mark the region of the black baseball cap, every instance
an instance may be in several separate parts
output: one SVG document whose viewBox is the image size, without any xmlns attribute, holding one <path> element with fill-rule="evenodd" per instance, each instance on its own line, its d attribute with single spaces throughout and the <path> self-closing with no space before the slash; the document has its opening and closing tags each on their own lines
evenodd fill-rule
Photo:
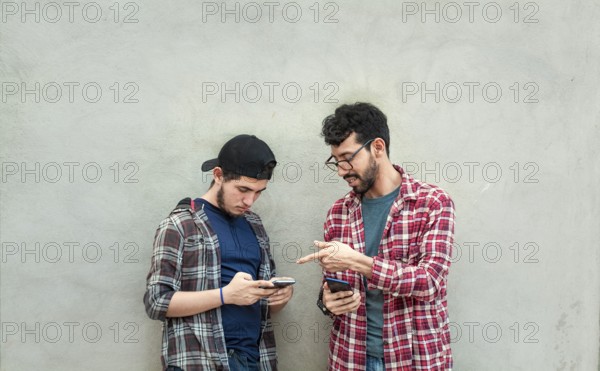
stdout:
<svg viewBox="0 0 600 371">
<path fill-rule="evenodd" d="M 259 179 L 271 179 L 272 171 L 277 164 L 274 154 L 266 143 L 253 135 L 242 134 L 234 137 L 225 143 L 221 149 L 217 158 L 206 161 L 202 165 L 202 172 L 210 171 L 216 167 L 220 167 L 225 171 L 252 178 Z"/>
</svg>

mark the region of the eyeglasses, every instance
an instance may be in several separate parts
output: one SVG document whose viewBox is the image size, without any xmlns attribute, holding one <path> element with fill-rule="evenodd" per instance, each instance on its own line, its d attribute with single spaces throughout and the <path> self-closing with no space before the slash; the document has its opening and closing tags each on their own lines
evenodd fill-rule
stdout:
<svg viewBox="0 0 600 371">
<path fill-rule="evenodd" d="M 330 158 L 329 157 L 325 163 L 326 166 L 333 171 L 337 171 L 339 167 L 344 170 L 349 170 L 353 169 L 351 162 L 356 155 L 364 148 L 375 139 L 371 139 L 366 142 L 351 155 L 351 156 L 344 160 L 338 161 L 332 161 L 334 158 L 333 154 Z"/>
</svg>

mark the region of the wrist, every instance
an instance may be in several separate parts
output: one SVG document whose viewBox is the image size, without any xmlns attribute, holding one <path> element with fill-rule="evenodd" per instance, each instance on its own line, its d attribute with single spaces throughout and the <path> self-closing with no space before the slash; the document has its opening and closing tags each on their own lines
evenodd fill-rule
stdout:
<svg viewBox="0 0 600 371">
<path fill-rule="evenodd" d="M 219 289 L 219 293 L 221 306 L 225 305 L 224 295 L 223 291 L 223 287 L 220 287 Z"/>
<path fill-rule="evenodd" d="M 317 305 L 321 310 L 323 314 L 329 316 L 330 318 L 334 318 L 336 316 L 331 312 L 330 312 L 323 301 L 323 287 L 321 287 L 319 294 L 318 300 L 317 301 Z"/>
<path fill-rule="evenodd" d="M 231 304 L 230 301 L 230 292 L 229 285 L 227 285 L 222 287 L 221 286 L 219 294 L 220 296 L 220 301 L 221 305 Z"/>
<path fill-rule="evenodd" d="M 372 273 L 372 268 L 374 264 L 374 258 L 359 253 L 356 258 L 353 262 L 350 268 L 352 270 L 359 273 L 368 278 L 370 278 Z"/>
</svg>

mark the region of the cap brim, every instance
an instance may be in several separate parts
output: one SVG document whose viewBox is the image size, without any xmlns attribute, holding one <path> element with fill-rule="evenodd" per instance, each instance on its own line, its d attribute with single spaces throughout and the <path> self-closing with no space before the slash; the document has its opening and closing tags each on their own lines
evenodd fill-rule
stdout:
<svg viewBox="0 0 600 371">
<path fill-rule="evenodd" d="M 203 172 L 209 171 L 213 169 L 218 166 L 218 159 L 216 158 L 214 159 L 213 159 L 206 161 L 203 163 L 201 168 Z"/>
</svg>

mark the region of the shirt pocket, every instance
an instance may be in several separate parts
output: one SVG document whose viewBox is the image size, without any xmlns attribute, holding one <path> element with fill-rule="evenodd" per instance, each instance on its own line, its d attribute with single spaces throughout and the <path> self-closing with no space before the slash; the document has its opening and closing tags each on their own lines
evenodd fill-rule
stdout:
<svg viewBox="0 0 600 371">
<path fill-rule="evenodd" d="M 202 236 L 198 235 L 194 235 L 186 238 L 183 243 L 183 253 L 186 254 L 194 254 L 204 247 L 205 241 L 205 240 Z"/>
<path fill-rule="evenodd" d="M 184 280 L 193 277 L 197 277 L 203 267 L 202 263 L 204 259 L 205 250 L 208 245 L 203 237 L 199 235 L 195 235 L 186 238 L 183 243 L 183 258 L 181 263 L 182 273 L 182 277 Z"/>
<path fill-rule="evenodd" d="M 390 238 L 391 242 L 390 257 L 394 260 L 405 264 L 409 262 L 413 248 L 412 245 L 414 241 L 411 240 L 410 235 L 405 234 L 402 227 L 402 223 L 394 223 L 391 227 L 391 231 Z"/>
</svg>

